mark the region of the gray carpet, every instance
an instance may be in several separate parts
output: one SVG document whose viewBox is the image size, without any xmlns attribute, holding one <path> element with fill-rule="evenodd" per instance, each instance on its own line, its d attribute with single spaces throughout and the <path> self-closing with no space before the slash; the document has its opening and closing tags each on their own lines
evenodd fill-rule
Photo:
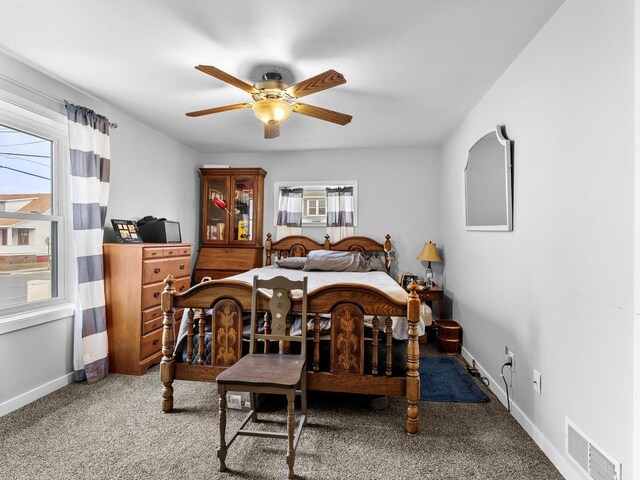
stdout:
<svg viewBox="0 0 640 480">
<path fill-rule="evenodd" d="M 72 384 L 0 419 L 0 479 L 232 479 L 286 479 L 285 441 L 240 436 L 230 448 L 227 461 L 230 472 L 217 472 L 217 400 L 214 384 L 175 381 L 175 414 L 160 413 L 160 386 L 157 366 L 141 377 L 113 375 L 94 385 Z M 467 404 L 421 402 L 420 435 L 410 437 L 404 433 L 405 401 L 391 398 L 387 409 L 371 410 L 366 399 L 358 396 L 333 396 L 311 392 L 308 425 L 301 438 L 296 461 L 296 476 L 301 479 L 456 479 L 562 479 L 561 475 L 493 395 L 489 403 Z M 284 421 L 285 415 L 277 401 L 267 401 L 262 429 L 281 428 L 275 422 Z M 231 410 L 229 426 L 243 415 Z"/>
</svg>

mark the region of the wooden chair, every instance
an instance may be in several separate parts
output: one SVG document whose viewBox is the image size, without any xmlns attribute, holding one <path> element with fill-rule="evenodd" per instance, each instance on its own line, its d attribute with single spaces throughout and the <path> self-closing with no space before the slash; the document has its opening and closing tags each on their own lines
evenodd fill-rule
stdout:
<svg viewBox="0 0 640 480">
<path fill-rule="evenodd" d="M 254 275 L 253 282 L 251 320 L 250 350 L 248 354 L 218 375 L 216 380 L 219 394 L 219 418 L 220 444 L 217 453 L 220 464 L 220 471 L 226 471 L 225 461 L 228 448 L 238 435 L 246 435 L 273 438 L 288 438 L 287 459 L 290 480 L 294 475 L 295 453 L 302 429 L 306 423 L 307 413 L 306 368 L 307 308 L 307 277 L 300 281 L 293 281 L 280 276 L 267 280 L 260 280 Z M 283 433 L 248 430 L 244 428 L 250 419 L 258 422 L 256 399 L 258 393 L 286 395 L 288 408 L 287 433 Z M 251 396 L 251 410 L 229 437 L 226 439 L 226 394 L 229 391 L 249 392 Z M 290 336 L 287 330 L 286 320 L 291 310 L 290 292 L 295 289 L 300 289 L 303 293 L 302 309 L 301 336 Z M 271 318 L 271 328 L 266 327 L 264 334 L 257 334 L 257 295 L 260 288 L 272 290 L 272 297 L 269 303 Z M 301 354 L 270 354 L 268 346 L 270 341 L 289 342 L 301 342 Z M 301 414 L 296 425 L 295 412 L 295 394 L 301 395 Z M 257 353 L 257 340 L 263 340 L 265 344 L 264 353 Z"/>
</svg>

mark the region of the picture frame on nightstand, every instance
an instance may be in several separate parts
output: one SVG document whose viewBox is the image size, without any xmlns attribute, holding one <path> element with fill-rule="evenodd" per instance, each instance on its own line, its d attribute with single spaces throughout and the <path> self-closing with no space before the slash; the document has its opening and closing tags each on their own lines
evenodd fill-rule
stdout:
<svg viewBox="0 0 640 480">
<path fill-rule="evenodd" d="M 402 282 L 401 284 L 403 288 L 407 289 L 411 282 L 414 281 L 417 283 L 418 275 L 406 274 L 402 276 Z"/>
</svg>

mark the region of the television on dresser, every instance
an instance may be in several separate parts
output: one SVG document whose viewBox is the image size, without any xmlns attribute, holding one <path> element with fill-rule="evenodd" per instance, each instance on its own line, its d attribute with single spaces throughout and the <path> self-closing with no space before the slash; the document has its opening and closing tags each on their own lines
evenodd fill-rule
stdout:
<svg viewBox="0 0 640 480">
<path fill-rule="evenodd" d="M 165 219 L 155 219 L 155 221 L 149 221 L 142 223 L 138 221 L 138 230 L 143 242 L 148 243 L 181 243 L 180 223 L 176 221 L 169 221 Z"/>
</svg>

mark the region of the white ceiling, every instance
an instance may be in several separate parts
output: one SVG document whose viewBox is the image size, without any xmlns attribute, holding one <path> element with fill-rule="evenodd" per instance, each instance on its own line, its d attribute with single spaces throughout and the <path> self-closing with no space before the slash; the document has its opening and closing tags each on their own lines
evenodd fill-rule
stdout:
<svg viewBox="0 0 640 480">
<path fill-rule="evenodd" d="M 160 131 L 204 153 L 223 152 L 257 152 L 440 144 L 477 102 L 559 7 L 563 0 L 341 0 L 246 0 L 210 1 L 130 0 L 126 1 L 0 0 L 0 47 L 13 56 L 114 105 Z M 292 70 L 294 83 L 332 68 L 344 74 L 348 83 L 304 98 L 303 102 L 353 115 L 353 121 L 345 127 L 296 114 L 281 127 L 281 137 L 264 141 L 262 126 L 249 110 L 236 110 L 198 118 L 185 117 L 185 112 L 252 100 L 248 94 L 192 68 L 199 64 L 210 64 L 252 84 L 259 78 L 249 78 L 256 65 L 278 65 Z"/>
</svg>

